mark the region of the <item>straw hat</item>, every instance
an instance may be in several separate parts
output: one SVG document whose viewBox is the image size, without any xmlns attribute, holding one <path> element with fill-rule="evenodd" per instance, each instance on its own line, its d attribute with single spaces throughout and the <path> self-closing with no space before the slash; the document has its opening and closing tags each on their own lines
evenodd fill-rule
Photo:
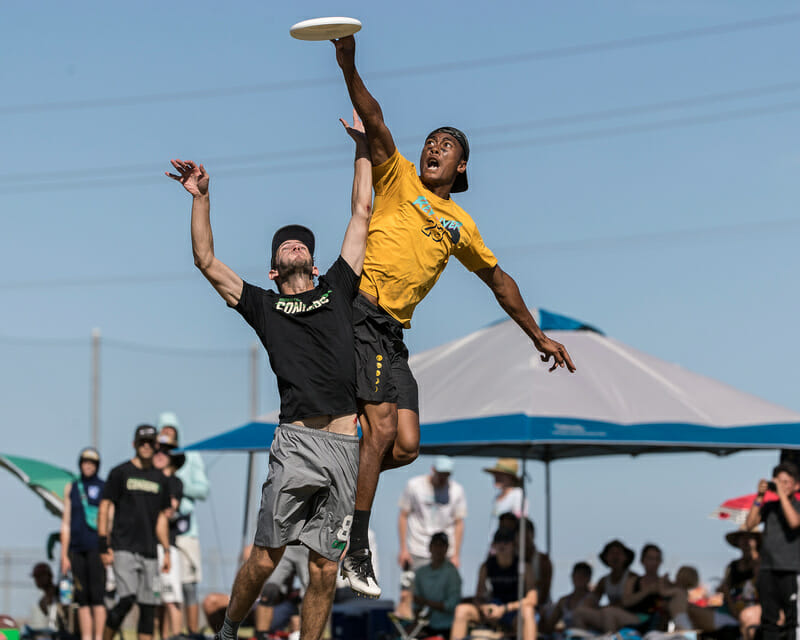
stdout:
<svg viewBox="0 0 800 640">
<path fill-rule="evenodd" d="M 493 467 L 483 468 L 483 471 L 490 473 L 500 473 L 512 476 L 518 483 L 522 481 L 519 475 L 519 464 L 517 460 L 512 458 L 499 458 Z"/>
</svg>

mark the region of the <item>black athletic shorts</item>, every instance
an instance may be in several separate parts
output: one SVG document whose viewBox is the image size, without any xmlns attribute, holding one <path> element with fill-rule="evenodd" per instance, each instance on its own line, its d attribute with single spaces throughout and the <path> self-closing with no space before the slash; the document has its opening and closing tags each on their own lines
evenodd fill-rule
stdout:
<svg viewBox="0 0 800 640">
<path fill-rule="evenodd" d="M 74 600 L 79 607 L 104 605 L 106 572 L 98 550 L 84 552 L 70 551 L 69 555 L 74 583 Z"/>
<path fill-rule="evenodd" d="M 418 387 L 408 365 L 408 351 L 403 341 L 403 327 L 397 320 L 359 294 L 355 297 L 353 319 L 355 340 L 357 369 L 356 392 L 359 401 L 377 403 L 388 402 L 397 404 L 398 409 L 409 409 L 419 414 Z"/>
</svg>

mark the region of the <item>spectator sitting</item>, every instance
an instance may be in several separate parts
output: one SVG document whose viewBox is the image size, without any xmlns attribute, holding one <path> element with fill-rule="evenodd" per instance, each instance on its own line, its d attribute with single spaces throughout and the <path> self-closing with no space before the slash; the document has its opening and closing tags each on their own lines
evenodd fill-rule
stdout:
<svg viewBox="0 0 800 640">
<path fill-rule="evenodd" d="M 685 613 L 686 607 L 686 586 L 672 584 L 666 575 L 659 576 L 658 571 L 662 561 L 662 553 L 659 547 L 653 544 L 646 544 L 643 548 L 639 559 L 645 570 L 644 576 L 629 577 L 625 587 L 622 603 L 626 610 L 626 615 L 620 618 L 621 626 L 630 626 L 642 631 L 658 630 L 665 631 L 670 617 L 674 620 L 678 629 L 691 629 L 692 625 Z"/>
<path fill-rule="evenodd" d="M 462 603 L 456 607 L 451 635 L 451 640 L 460 640 L 468 636 L 468 626 L 477 622 L 491 623 L 511 632 L 516 630 L 516 615 L 521 612 L 523 624 L 523 640 L 535 640 L 537 633 L 535 610 L 537 599 L 532 570 L 529 563 L 525 564 L 523 599 L 518 599 L 519 576 L 518 571 L 518 558 L 514 544 L 515 533 L 506 529 L 498 529 L 493 540 L 495 556 L 490 555 L 480 568 L 476 595 L 473 603 Z"/>
<path fill-rule="evenodd" d="M 756 575 L 758 570 L 759 548 L 762 534 L 755 532 L 739 531 L 729 532 L 725 538 L 729 544 L 740 549 L 742 556 L 728 564 L 720 589 L 723 597 L 723 606 L 704 608 L 689 606 L 688 613 L 695 627 L 703 631 L 713 631 L 728 626 L 738 626 L 742 637 L 746 640 L 754 640 L 754 632 L 760 621 L 761 611 L 756 588 Z"/>
<path fill-rule="evenodd" d="M 97 514 L 105 482 L 98 477 L 100 457 L 96 449 L 87 446 L 80 453 L 78 459 L 80 475 L 76 481 L 66 484 L 64 492 L 64 505 L 60 535 L 61 549 L 61 574 L 72 573 L 74 582 L 74 600 L 78 607 L 78 620 L 82 640 L 101 640 L 106 619 L 104 600 L 106 573 L 99 552 L 99 543 L 97 531 Z"/>
<path fill-rule="evenodd" d="M 595 630 L 612 632 L 624 626 L 619 619 L 627 616 L 622 606 L 622 599 L 628 579 L 632 576 L 637 576 L 629 569 L 635 558 L 635 552 L 626 546 L 619 540 L 615 539 L 607 543 L 599 555 L 600 560 L 612 571 L 601 578 L 593 590 L 593 597 L 575 610 L 573 618 L 575 627 L 587 630 Z M 606 597 L 606 606 L 598 607 Z"/>
<path fill-rule="evenodd" d="M 32 608 L 28 624 L 23 635 L 29 638 L 54 637 L 65 627 L 63 614 L 59 600 L 58 588 L 53 581 L 53 573 L 51 568 L 47 563 L 41 562 L 34 566 L 31 575 L 37 588 L 42 591 L 42 596 Z"/>
<path fill-rule="evenodd" d="M 538 596 L 538 605 L 542 606 L 550 602 L 550 593 L 553 570 L 551 561 L 547 553 L 541 552 L 536 548 L 535 541 L 535 528 L 533 523 L 529 518 L 524 518 L 524 523 L 526 534 L 524 549 L 525 555 L 525 563 L 530 562 L 536 589 Z M 515 540 L 515 546 L 519 548 L 518 528 Z"/>
<path fill-rule="evenodd" d="M 560 598 L 541 625 L 546 631 L 552 632 L 560 622 L 564 627 L 568 629 L 575 626 L 574 613 L 580 607 L 588 604 L 593 601 L 594 596 L 590 588 L 592 569 L 587 562 L 578 562 L 573 566 L 571 577 L 573 588 L 571 593 Z"/>
<path fill-rule="evenodd" d="M 430 611 L 430 620 L 424 632 L 427 636 L 440 635 L 446 638 L 450 636 L 454 612 L 461 598 L 461 578 L 457 568 L 447 558 L 449 542 L 447 534 L 443 532 L 437 532 L 431 538 L 429 545 L 431 562 L 417 569 L 414 584 L 414 604 L 417 617 L 423 608 L 428 607 Z"/>
</svg>

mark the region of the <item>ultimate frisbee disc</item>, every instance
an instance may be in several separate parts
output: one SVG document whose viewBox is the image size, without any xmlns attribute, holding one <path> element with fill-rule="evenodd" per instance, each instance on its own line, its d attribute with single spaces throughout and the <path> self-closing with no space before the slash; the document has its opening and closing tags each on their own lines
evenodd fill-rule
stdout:
<svg viewBox="0 0 800 640">
<path fill-rule="evenodd" d="M 317 41 L 337 39 L 352 35 L 359 31 L 362 25 L 360 21 L 356 19 L 347 17 L 322 17 L 302 21 L 297 23 L 290 28 L 290 35 L 296 39 L 310 41 Z"/>
</svg>

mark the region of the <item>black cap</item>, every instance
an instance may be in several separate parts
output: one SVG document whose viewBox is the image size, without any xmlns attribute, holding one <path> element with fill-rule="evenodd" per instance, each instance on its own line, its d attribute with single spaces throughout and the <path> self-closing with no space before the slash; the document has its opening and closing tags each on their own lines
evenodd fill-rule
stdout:
<svg viewBox="0 0 800 640">
<path fill-rule="evenodd" d="M 506 543 L 515 541 L 515 533 L 513 530 L 505 528 L 499 528 L 495 533 L 493 539 L 493 543 Z"/>
<path fill-rule="evenodd" d="M 430 544 L 437 542 L 442 543 L 445 545 L 449 545 L 449 541 L 448 537 L 446 533 L 442 531 L 434 533 L 431 538 Z"/>
<path fill-rule="evenodd" d="M 315 247 L 315 239 L 311 230 L 304 226 L 294 224 L 285 226 L 277 230 L 273 236 L 272 242 L 271 265 L 271 269 L 276 267 L 275 256 L 280 245 L 289 240 L 297 240 L 305 244 L 313 258 Z"/>
<path fill-rule="evenodd" d="M 450 135 L 458 141 L 462 148 L 464 161 L 468 161 L 470 152 L 469 145 L 466 135 L 460 130 L 454 127 L 448 126 L 444 126 L 436 129 L 429 134 L 426 139 L 436 133 L 445 133 Z M 466 169 L 463 173 L 459 173 L 457 176 L 451 189 L 451 193 L 456 193 L 468 191 L 468 183 Z"/>
<path fill-rule="evenodd" d="M 147 424 L 141 424 L 135 429 L 134 442 L 148 441 L 155 442 L 157 437 L 157 431 L 154 426 Z"/>
</svg>

